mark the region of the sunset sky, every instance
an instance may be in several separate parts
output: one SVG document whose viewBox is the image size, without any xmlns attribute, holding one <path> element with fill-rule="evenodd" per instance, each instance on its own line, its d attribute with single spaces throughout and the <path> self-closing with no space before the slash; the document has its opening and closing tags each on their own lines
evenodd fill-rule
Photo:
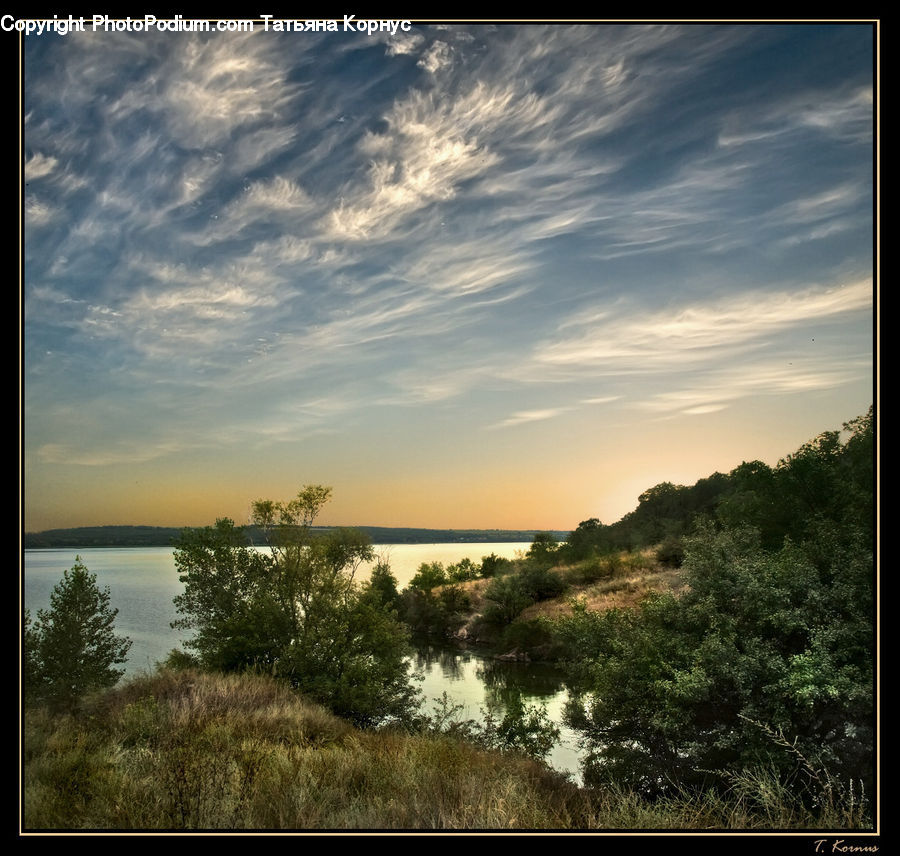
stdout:
<svg viewBox="0 0 900 856">
<path fill-rule="evenodd" d="M 420 25 L 406 33 L 357 33 L 91 33 L 24 37 L 24 445 L 26 529 L 105 524 L 204 525 L 224 515 L 246 523 L 251 499 L 289 499 L 303 483 L 329 483 L 335 491 L 321 524 L 572 529 L 589 516 L 611 523 L 636 506 L 639 492 L 663 480 L 685 484 L 756 458 L 773 464 L 801 443 L 866 411 L 874 397 L 874 31 L 871 25 Z"/>
</svg>

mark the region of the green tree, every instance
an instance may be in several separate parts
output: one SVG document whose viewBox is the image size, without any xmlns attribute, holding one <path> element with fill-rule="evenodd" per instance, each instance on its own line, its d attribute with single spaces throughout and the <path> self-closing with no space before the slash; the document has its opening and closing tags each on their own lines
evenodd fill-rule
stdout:
<svg viewBox="0 0 900 856">
<path fill-rule="evenodd" d="M 100 590 L 95 577 L 76 556 L 76 561 L 50 593 L 50 610 L 38 610 L 36 622 L 32 623 L 30 613 L 26 612 L 24 639 L 25 658 L 24 667 L 25 697 L 30 701 L 45 702 L 55 709 L 72 709 L 83 695 L 89 691 L 113 686 L 125 671 L 114 667 L 125 662 L 132 640 L 115 635 L 114 622 L 119 610 L 111 608 L 109 587 Z"/>
<path fill-rule="evenodd" d="M 528 559 L 537 564 L 543 565 L 548 567 L 553 564 L 556 558 L 556 554 L 560 546 L 556 538 L 550 532 L 539 532 L 534 535 L 533 541 L 526 554 Z"/>
<path fill-rule="evenodd" d="M 388 564 L 383 561 L 379 561 L 372 570 L 367 587 L 368 593 L 370 597 L 390 610 L 396 612 L 400 610 L 402 601 L 398 586 L 397 578 L 392 573 Z"/>
<path fill-rule="evenodd" d="M 414 589 L 429 593 L 435 588 L 444 585 L 449 581 L 446 572 L 442 563 L 438 561 L 428 563 L 421 563 L 416 573 L 411 580 L 408 587 Z"/>
<path fill-rule="evenodd" d="M 700 524 L 694 537 L 685 538 L 684 594 L 652 596 L 637 609 L 591 613 L 581 606 L 559 628 L 588 692 L 570 711 L 570 721 L 582 730 L 593 750 L 586 769 L 588 780 L 626 782 L 652 793 L 664 790 L 670 782 L 708 784 L 711 771 L 737 770 L 762 764 L 790 775 L 800 754 L 825 766 L 838 779 L 872 781 L 874 677 L 872 502 L 871 464 L 867 459 L 872 418 L 847 423 L 852 437 L 843 446 L 834 433 L 822 435 L 779 463 L 774 471 L 758 465 L 744 465 L 742 499 L 728 504 L 729 515 L 742 506 L 765 519 L 768 508 L 777 523 L 762 540 L 758 528 Z M 770 542 L 791 508 L 790 530 L 776 548 Z M 785 735 L 791 750 L 772 736 Z"/>
<path fill-rule="evenodd" d="M 501 627 L 510 623 L 518 616 L 520 612 L 533 603 L 533 599 L 527 590 L 520 574 L 510 574 L 493 578 L 484 592 L 484 597 L 488 602 L 484 610 L 484 618 L 490 624 Z"/>
<path fill-rule="evenodd" d="M 572 561 L 580 561 L 588 558 L 600 549 L 603 542 L 604 527 L 596 517 L 581 522 L 575 530 L 569 534 L 563 549 L 567 558 Z"/>
<path fill-rule="evenodd" d="M 373 559 L 372 547 L 364 533 L 344 528 L 318 533 L 312 525 L 331 493 L 330 488 L 316 485 L 304 487 L 293 500 L 283 503 L 260 499 L 253 504 L 252 522 L 263 534 L 268 550 L 252 548 L 245 531 L 229 520 L 219 520 L 214 528 L 186 530 L 176 547 L 175 560 L 185 592 L 174 599 L 181 618 L 172 625 L 196 632 L 187 644 L 207 667 L 225 670 L 259 667 L 290 681 L 292 685 L 360 725 L 372 725 L 384 719 L 408 717 L 415 705 L 415 692 L 409 682 L 406 659 L 408 638 L 404 627 L 397 619 L 384 572 L 377 574 L 375 585 L 360 586 L 354 578 L 361 563 Z"/>
<path fill-rule="evenodd" d="M 451 582 L 464 582 L 477 579 L 481 576 L 481 568 L 467 557 L 460 560 L 458 563 L 449 565 L 446 570 L 447 579 Z"/>
<path fill-rule="evenodd" d="M 492 577 L 500 573 L 502 569 L 506 568 L 511 564 L 510 560 L 498 556 L 492 552 L 489 556 L 483 556 L 480 569 L 481 576 L 487 578 Z"/>
</svg>

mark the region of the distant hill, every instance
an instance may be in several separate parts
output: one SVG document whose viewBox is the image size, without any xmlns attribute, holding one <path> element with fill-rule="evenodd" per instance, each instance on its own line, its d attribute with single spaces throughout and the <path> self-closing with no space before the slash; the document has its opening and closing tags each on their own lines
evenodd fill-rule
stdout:
<svg viewBox="0 0 900 856">
<path fill-rule="evenodd" d="M 48 530 L 24 534 L 24 547 L 28 549 L 82 547 L 132 547 L 173 546 L 183 529 L 178 527 L 123 526 L 98 526 Z M 435 529 L 360 526 L 354 527 L 367 533 L 374 544 L 384 544 L 530 542 L 538 531 L 549 531 L 560 541 L 565 540 L 569 533 L 557 530 Z M 248 532 L 252 541 L 260 544 L 264 543 L 261 533 L 249 526 Z M 320 531 L 327 531 L 330 527 L 313 527 Z"/>
</svg>

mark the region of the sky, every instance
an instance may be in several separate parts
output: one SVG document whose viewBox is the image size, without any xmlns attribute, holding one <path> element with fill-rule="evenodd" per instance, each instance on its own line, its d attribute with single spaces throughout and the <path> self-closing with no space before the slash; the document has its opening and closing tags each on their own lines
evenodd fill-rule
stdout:
<svg viewBox="0 0 900 856">
<path fill-rule="evenodd" d="M 252 499 L 289 500 L 306 483 L 330 484 L 335 496 L 317 522 L 338 525 L 572 529 L 591 516 L 610 524 L 635 507 L 640 492 L 664 480 L 684 485 L 755 458 L 771 465 L 809 439 L 866 412 L 874 397 L 874 31 L 870 25 L 413 24 L 408 32 L 207 33 L 88 32 L 24 37 L 24 174 L 23 381 L 25 530 L 102 524 L 207 525 L 224 516 L 246 523 Z"/>
</svg>

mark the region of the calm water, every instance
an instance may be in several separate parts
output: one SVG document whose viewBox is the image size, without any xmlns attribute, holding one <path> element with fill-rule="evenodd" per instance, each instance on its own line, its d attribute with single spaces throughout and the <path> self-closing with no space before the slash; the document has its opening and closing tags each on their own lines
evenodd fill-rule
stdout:
<svg viewBox="0 0 900 856">
<path fill-rule="evenodd" d="M 180 632 L 170 629 L 170 622 L 178 618 L 172 600 L 183 588 L 177 577 L 172 548 L 26 549 L 24 559 L 24 602 L 34 615 L 39 608 L 48 608 L 51 591 L 79 555 L 90 572 L 96 574 L 99 587 L 109 586 L 112 606 L 118 609 L 116 632 L 134 641 L 125 667 L 128 674 L 148 670 L 184 641 Z M 452 703 L 464 706 L 459 717 L 480 719 L 482 709 L 502 710 L 509 693 L 520 692 L 526 704 L 545 703 L 551 719 L 559 725 L 568 695 L 559 671 L 548 665 L 499 662 L 481 657 L 475 652 L 429 647 L 420 649 L 413 659 L 413 668 L 424 676 L 421 686 L 425 711 L 431 713 L 435 701 L 446 691 Z M 531 545 L 524 543 L 376 545 L 376 552 L 382 560 L 387 559 L 401 589 L 407 585 L 422 562 L 442 561 L 445 565 L 469 556 L 475 563 L 491 553 L 511 559 Z M 561 741 L 547 759 L 556 768 L 577 774 L 578 760 L 575 734 L 561 727 Z M 356 579 L 365 580 L 372 568 L 368 566 L 359 570 Z"/>
</svg>

